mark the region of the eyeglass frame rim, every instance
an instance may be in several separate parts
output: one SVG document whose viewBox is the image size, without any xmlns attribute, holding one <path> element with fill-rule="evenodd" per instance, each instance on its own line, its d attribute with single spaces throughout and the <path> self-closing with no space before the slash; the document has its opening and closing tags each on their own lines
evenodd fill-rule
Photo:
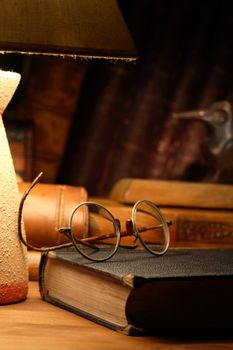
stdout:
<svg viewBox="0 0 233 350">
<path fill-rule="evenodd" d="M 44 253 L 55 250 L 68 247 L 74 246 L 77 251 L 84 257 L 92 261 L 99 262 L 108 260 L 114 255 L 115 255 L 120 245 L 121 237 L 121 232 L 119 222 L 105 206 L 99 203 L 90 201 L 85 201 L 80 203 L 74 207 L 71 213 L 68 222 L 69 226 L 65 227 L 70 230 L 69 239 L 71 239 L 71 242 L 65 243 L 59 245 L 48 247 L 42 247 L 38 248 L 28 243 L 23 234 L 22 225 L 23 211 L 24 203 L 29 193 L 36 184 L 43 173 L 41 172 L 33 181 L 26 191 L 24 193 L 20 201 L 19 209 L 18 214 L 18 232 L 21 242 L 27 247 L 35 251 L 38 251 Z M 113 220 L 114 227 L 116 231 L 117 235 L 117 242 L 113 251 L 107 258 L 99 259 L 93 259 L 83 253 L 76 245 L 73 240 L 71 232 L 71 224 L 73 216 L 76 211 L 80 206 L 85 205 L 90 205 L 92 204 L 102 208 L 106 210 Z M 165 254 L 169 247 L 170 241 L 170 233 L 167 222 L 163 216 L 160 210 L 154 203 L 149 200 L 143 199 L 136 201 L 132 209 L 131 215 L 131 219 L 133 227 L 133 235 L 138 238 L 145 249 L 153 255 L 157 256 Z M 166 237 L 165 237 L 167 241 L 164 250 L 160 252 L 155 252 L 150 249 L 143 241 L 139 232 L 137 228 L 135 217 L 137 210 L 138 205 L 142 203 L 144 202 L 154 209 L 155 209 L 159 216 L 163 227 L 163 231 L 165 232 L 164 227 L 166 228 Z"/>
<path fill-rule="evenodd" d="M 132 209 L 131 218 L 131 219 L 133 226 L 133 231 L 136 233 L 139 240 L 143 247 L 152 254 L 157 256 L 160 255 L 164 255 L 167 251 L 169 247 L 170 243 L 170 232 L 167 221 L 166 220 L 161 212 L 161 211 L 152 201 L 144 199 L 143 199 L 136 201 Z M 162 227 L 164 234 L 166 242 L 165 247 L 161 252 L 155 252 L 149 248 L 149 247 L 143 240 L 137 227 L 136 222 L 136 218 L 135 218 L 137 211 L 137 207 L 143 202 L 145 203 L 153 209 L 155 209 L 158 214 L 161 221 Z"/>
<path fill-rule="evenodd" d="M 67 229 L 68 230 L 70 231 L 69 238 L 72 242 L 76 250 L 84 257 L 92 261 L 98 262 L 105 261 L 109 260 L 111 257 L 115 255 L 120 245 L 121 237 L 120 226 L 117 219 L 113 216 L 113 215 L 106 207 L 99 203 L 92 201 L 83 201 L 75 206 L 72 210 L 69 217 Z M 113 225 L 114 225 L 115 231 L 117 235 L 117 242 L 113 251 L 107 258 L 93 259 L 82 252 L 74 242 L 73 236 L 71 232 L 72 232 L 72 219 L 76 211 L 83 205 L 95 205 L 100 208 L 102 208 L 107 211 L 110 216 L 111 216 Z"/>
<path fill-rule="evenodd" d="M 67 226 L 58 228 L 59 231 L 62 228 L 67 230 L 67 236 L 72 242 L 76 250 L 84 257 L 92 261 L 99 261 L 99 262 L 108 260 L 116 254 L 120 246 L 122 236 L 121 234 L 121 230 L 118 219 L 114 217 L 112 213 L 103 205 L 97 202 L 93 201 L 83 201 L 75 206 L 72 210 L 69 217 Z M 112 220 L 111 221 L 114 225 L 115 230 L 117 237 L 117 241 L 114 249 L 112 253 L 105 258 L 99 259 L 97 258 L 93 259 L 89 256 L 84 253 L 79 248 L 73 237 L 72 232 L 72 220 L 75 213 L 79 208 L 84 205 L 90 206 L 94 205 L 105 210 L 110 216 Z M 163 216 L 160 210 L 152 201 L 144 199 L 136 201 L 131 211 L 131 221 L 133 226 L 133 230 L 132 234 L 138 239 L 144 248 L 146 250 L 150 253 L 156 256 L 164 255 L 168 249 L 170 244 L 170 233 L 167 222 Z M 145 203 L 154 210 L 155 210 L 158 215 L 161 222 L 166 242 L 165 247 L 161 252 L 156 252 L 151 249 L 146 244 L 142 238 L 137 226 L 135 217 L 137 212 L 137 208 L 141 203 Z"/>
</svg>

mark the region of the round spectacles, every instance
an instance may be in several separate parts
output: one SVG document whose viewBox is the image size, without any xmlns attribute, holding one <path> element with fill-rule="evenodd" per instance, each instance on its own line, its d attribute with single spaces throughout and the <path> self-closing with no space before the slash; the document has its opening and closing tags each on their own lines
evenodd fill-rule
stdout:
<svg viewBox="0 0 233 350">
<path fill-rule="evenodd" d="M 126 221 L 125 230 L 121 230 L 120 223 L 106 207 L 99 203 L 86 201 L 75 206 L 71 213 L 66 227 L 60 227 L 57 231 L 67 236 L 71 242 L 51 247 L 41 248 L 35 247 L 29 244 L 22 233 L 21 224 L 23 204 L 29 192 L 38 180 L 38 176 L 21 199 L 18 224 L 19 228 L 19 235 L 23 243 L 31 249 L 43 252 L 71 246 L 73 245 L 78 252 L 87 259 L 94 261 L 105 261 L 111 258 L 117 251 L 119 247 L 134 249 L 137 248 L 144 248 L 153 255 L 162 255 L 167 251 L 170 241 L 170 237 L 169 226 L 170 222 L 166 221 L 158 207 L 153 202 L 146 200 L 140 200 L 135 203 L 132 209 L 131 217 Z M 83 213 L 87 214 L 87 228 L 81 231 L 77 222 Z"/>
</svg>

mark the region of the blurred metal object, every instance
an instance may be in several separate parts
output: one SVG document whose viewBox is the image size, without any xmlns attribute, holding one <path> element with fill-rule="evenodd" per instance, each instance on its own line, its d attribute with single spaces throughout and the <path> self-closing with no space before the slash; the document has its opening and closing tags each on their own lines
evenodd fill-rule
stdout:
<svg viewBox="0 0 233 350">
<path fill-rule="evenodd" d="M 227 101 L 220 101 L 212 104 L 205 110 L 195 110 L 178 113 L 173 113 L 173 118 L 188 120 L 198 120 L 206 124 L 208 128 L 208 136 L 203 142 L 202 146 L 203 154 L 209 167 L 210 171 L 206 179 L 214 182 L 233 183 L 233 117 L 231 104 Z"/>
</svg>

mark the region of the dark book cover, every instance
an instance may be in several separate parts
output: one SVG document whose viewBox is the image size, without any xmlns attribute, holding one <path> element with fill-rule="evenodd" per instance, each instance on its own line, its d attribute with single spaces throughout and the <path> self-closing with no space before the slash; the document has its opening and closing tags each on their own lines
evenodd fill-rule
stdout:
<svg viewBox="0 0 233 350">
<path fill-rule="evenodd" d="M 121 248 L 112 259 L 101 263 L 92 262 L 83 258 L 73 249 L 56 251 L 43 256 L 40 265 L 40 278 L 39 282 L 42 298 L 47 301 L 76 313 L 93 321 L 129 335 L 139 332 L 155 333 L 165 329 L 220 329 L 232 328 L 232 320 L 233 304 L 232 300 L 233 286 L 233 249 L 194 249 L 174 248 L 169 250 L 164 256 L 155 257 L 142 250 L 133 251 Z M 105 315 L 101 310 L 107 299 L 109 304 L 105 306 L 110 314 L 112 305 L 116 305 L 116 310 L 122 313 L 120 320 L 116 320 L 118 315 Z M 85 299 L 92 305 L 98 305 L 99 312 L 95 313 L 94 309 L 88 309 L 85 305 Z M 60 275 L 63 275 L 63 285 L 59 285 L 56 292 L 54 288 Z M 79 294 L 80 300 L 69 299 L 67 296 L 73 287 L 75 299 Z M 59 261 L 57 272 L 53 268 L 53 264 L 49 267 L 50 261 Z M 83 278 L 89 276 L 80 294 L 80 287 L 83 283 Z M 69 272 L 73 270 L 70 281 Z M 98 283 L 93 282 L 97 277 Z M 119 304 L 123 305 L 118 309 Z"/>
</svg>

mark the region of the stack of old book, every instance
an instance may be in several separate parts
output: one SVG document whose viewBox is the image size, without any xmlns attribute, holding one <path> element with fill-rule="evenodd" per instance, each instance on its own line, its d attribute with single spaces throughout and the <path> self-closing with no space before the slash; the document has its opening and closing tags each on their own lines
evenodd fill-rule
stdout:
<svg viewBox="0 0 233 350">
<path fill-rule="evenodd" d="M 172 220 L 170 248 L 166 254 L 160 257 L 152 256 L 142 249 L 136 250 L 119 249 L 115 256 L 104 262 L 92 262 L 82 257 L 72 248 L 57 250 L 35 259 L 40 259 L 39 284 L 42 298 L 47 301 L 111 328 L 130 335 L 145 332 L 155 332 L 186 329 L 232 329 L 233 297 L 233 186 L 227 185 L 192 183 L 187 182 L 134 179 L 122 179 L 113 186 L 108 198 L 94 198 L 95 201 L 105 205 L 124 227 L 126 220 L 131 217 L 132 206 L 138 199 L 148 199 L 155 203 L 161 210 L 167 220 Z M 33 245 L 46 246 L 61 243 L 57 228 L 67 222 L 71 209 L 78 203 L 88 199 L 87 191 L 81 187 L 38 184 L 28 198 L 25 208 L 25 225 L 28 238 Z M 35 279 L 39 276 L 33 262 L 34 252 L 29 252 L 29 261 L 31 261 L 31 277 Z M 27 183 L 19 184 L 21 192 L 27 188 Z M 96 230 L 106 233 L 106 227 L 96 227 Z"/>
<path fill-rule="evenodd" d="M 129 178 L 118 181 L 111 190 L 110 197 L 116 201 L 125 204 L 131 205 L 139 199 L 145 198 L 157 204 L 167 219 L 172 220 L 171 233 L 171 246 L 222 247 L 233 246 L 233 186 L 224 184 L 186 182 L 182 181 L 167 181 Z"/>
</svg>

